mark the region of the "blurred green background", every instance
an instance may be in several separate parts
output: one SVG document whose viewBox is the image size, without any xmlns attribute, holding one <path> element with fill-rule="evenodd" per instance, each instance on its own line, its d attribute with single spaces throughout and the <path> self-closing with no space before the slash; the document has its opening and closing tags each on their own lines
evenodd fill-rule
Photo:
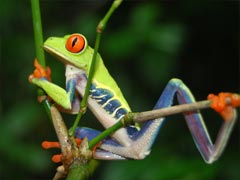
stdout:
<svg viewBox="0 0 240 180">
<path fill-rule="evenodd" d="M 124 2 L 113 16 L 103 34 L 100 52 L 108 69 L 120 86 L 133 111 L 141 111 L 151 109 L 169 80 L 174 77 L 182 79 L 190 88 L 198 100 L 205 99 L 209 92 L 217 93 L 223 91 L 239 92 L 239 1 L 215 1 L 201 0 L 195 1 L 187 0 L 181 1 L 133 0 Z M 32 24 L 30 0 L 12 1 L 2 0 L 0 4 L 0 25 L 1 29 L 0 50 L 1 95 L 0 104 L 0 179 L 51 179 L 55 173 L 56 165 L 50 161 L 51 155 L 60 151 L 48 150 L 43 150 L 40 145 L 42 140 L 56 140 L 52 125 L 41 106 L 36 102 L 36 88 L 27 82 L 28 76 L 33 70 L 33 60 L 35 56 L 35 51 Z M 211 166 L 204 163 L 192 140 L 182 115 L 169 117 L 161 130 L 149 156 L 143 161 L 103 161 L 92 178 L 102 180 L 135 179 L 168 180 L 172 179 L 189 180 L 223 180 L 227 179 L 236 180 L 240 178 L 240 160 L 239 121 L 235 127 L 229 143 L 222 157 Z M 98 22 L 112 1 L 82 0 L 41 0 L 41 4 L 44 39 L 50 36 L 60 36 L 77 32 L 86 35 L 90 45 L 94 45 L 95 29 Z M 47 63 L 52 69 L 52 76 L 54 82 L 64 87 L 64 65 L 47 55 Z M 222 119 L 210 110 L 204 110 L 203 114 L 212 137 L 215 138 Z M 89 111 L 82 121 L 81 125 L 102 129 L 99 123 Z M 69 126 L 73 123 L 74 116 L 63 115 Z"/>
</svg>

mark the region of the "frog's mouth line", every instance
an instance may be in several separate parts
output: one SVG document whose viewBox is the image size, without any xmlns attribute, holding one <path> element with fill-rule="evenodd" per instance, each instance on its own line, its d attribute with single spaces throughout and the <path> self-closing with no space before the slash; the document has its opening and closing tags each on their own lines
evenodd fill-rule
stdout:
<svg viewBox="0 0 240 180">
<path fill-rule="evenodd" d="M 67 60 L 70 58 L 66 56 L 60 52 L 56 49 L 52 47 L 47 45 L 43 45 L 43 48 L 49 53 L 55 57 L 66 65 L 68 64 L 78 67 L 83 70 L 85 70 L 84 68 L 80 68 L 79 65 L 79 63 L 74 60 Z"/>
</svg>

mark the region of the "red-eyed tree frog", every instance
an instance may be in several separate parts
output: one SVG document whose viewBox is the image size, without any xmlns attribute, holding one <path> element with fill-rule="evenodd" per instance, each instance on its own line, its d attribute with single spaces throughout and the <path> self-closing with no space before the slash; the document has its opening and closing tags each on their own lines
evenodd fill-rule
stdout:
<svg viewBox="0 0 240 180">
<path fill-rule="evenodd" d="M 93 54 L 93 50 L 88 44 L 86 39 L 82 34 L 77 34 L 67 35 L 63 37 L 51 37 L 46 40 L 44 44 L 44 49 L 48 52 L 56 57 L 66 65 L 66 90 L 50 82 L 46 75 L 40 77 L 35 74 L 31 75 L 29 79 L 34 84 L 40 87 L 60 106 L 70 113 L 78 113 L 80 99 L 75 93 L 83 97 L 87 81 L 89 69 Z M 142 123 L 140 129 L 135 126 L 130 126 L 120 129 L 114 133 L 111 137 L 104 139 L 100 146 L 94 151 L 93 155 L 95 159 L 103 159 L 107 160 L 116 159 L 143 159 L 149 154 L 152 146 L 163 123 L 166 118 L 158 118 Z M 106 68 L 100 55 L 98 53 L 94 77 L 91 85 L 88 103 L 89 108 L 105 128 L 108 128 L 125 116 L 131 110 L 120 89 Z M 236 113 L 235 110 L 225 113 L 223 125 L 219 132 L 216 140 L 213 145 L 201 115 L 198 111 L 184 114 L 188 127 L 192 135 L 193 139 L 205 162 L 210 163 L 214 162 L 222 153 L 227 142 L 236 119 Z M 172 105 L 175 94 L 179 104 L 190 103 L 195 102 L 193 95 L 183 82 L 178 79 L 171 79 L 163 91 L 154 108 L 155 109 L 164 108 Z M 81 139 L 85 137 L 92 139 L 101 132 L 88 128 L 77 128 L 75 135 Z M 232 96 L 228 93 L 223 96 Z M 38 66 L 36 61 L 34 66 Z"/>
</svg>

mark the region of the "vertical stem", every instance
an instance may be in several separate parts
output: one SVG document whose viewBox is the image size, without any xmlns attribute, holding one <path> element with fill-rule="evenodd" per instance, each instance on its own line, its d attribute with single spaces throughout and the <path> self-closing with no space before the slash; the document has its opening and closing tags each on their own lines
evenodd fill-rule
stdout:
<svg viewBox="0 0 240 180">
<path fill-rule="evenodd" d="M 44 51 L 42 47 L 43 43 L 43 36 L 41 18 L 41 13 L 40 9 L 39 0 L 31 0 L 32 18 L 33 22 L 34 40 L 35 44 L 36 56 L 40 64 L 41 64 L 44 68 L 46 64 L 45 61 Z M 50 105 L 47 99 L 46 99 L 41 102 L 41 103 L 46 111 L 50 119 L 51 119 L 50 109 Z M 42 89 L 38 88 L 37 92 L 38 96 L 46 96 L 45 92 Z"/>
<path fill-rule="evenodd" d="M 90 161 L 79 163 L 80 162 L 75 163 L 70 167 L 68 175 L 66 179 L 67 180 L 77 180 L 75 179 L 81 180 L 85 180 L 89 179 L 94 172 L 98 165 L 98 162 L 95 160 L 90 160 Z"/>
<path fill-rule="evenodd" d="M 77 116 L 72 127 L 69 131 L 69 135 L 72 137 L 80 121 L 83 114 L 85 113 L 87 104 L 87 100 L 89 95 L 91 84 L 94 74 L 95 66 L 97 58 L 97 54 L 99 47 L 101 35 L 98 32 L 97 34 L 95 46 L 95 48 L 92 60 L 90 67 L 88 79 L 83 98 L 80 104 L 80 111 Z"/>
<path fill-rule="evenodd" d="M 94 75 L 96 60 L 97 62 L 97 55 L 100 43 L 101 35 L 100 33 L 97 33 L 94 49 L 94 52 L 90 67 L 88 78 L 88 79 L 85 91 L 84 96 L 81 102 L 81 108 L 85 108 L 87 104 L 87 100 L 89 95 L 89 90 L 91 86 L 92 80 Z"/>
<path fill-rule="evenodd" d="M 31 0 L 32 15 L 33 21 L 34 36 L 35 42 L 36 56 L 40 64 L 45 67 L 45 60 L 44 51 L 42 47 L 43 43 L 42 22 L 41 24 L 41 15 L 39 3 L 39 0 Z"/>
<path fill-rule="evenodd" d="M 52 116 L 50 110 L 52 104 L 50 103 L 45 92 L 40 88 L 38 88 L 37 91 L 37 96 L 40 97 L 45 97 L 40 99 L 43 99 L 39 101 L 41 103 L 45 110 L 50 120 L 51 119 L 52 121 Z"/>
<path fill-rule="evenodd" d="M 80 105 L 80 111 L 77 116 L 75 121 L 72 127 L 69 131 L 69 135 L 72 136 L 73 136 L 77 126 L 78 125 L 83 114 L 85 113 L 87 105 L 87 101 L 89 94 L 89 92 L 94 74 L 96 61 L 97 61 L 97 56 L 101 38 L 102 31 L 104 30 L 106 26 L 108 21 L 112 14 L 120 4 L 121 4 L 122 0 L 115 0 L 110 8 L 104 17 L 99 23 L 96 30 L 97 33 L 96 38 L 94 49 L 94 53 L 92 59 L 89 72 L 88 77 L 87 85 L 86 86 L 84 95 Z"/>
</svg>

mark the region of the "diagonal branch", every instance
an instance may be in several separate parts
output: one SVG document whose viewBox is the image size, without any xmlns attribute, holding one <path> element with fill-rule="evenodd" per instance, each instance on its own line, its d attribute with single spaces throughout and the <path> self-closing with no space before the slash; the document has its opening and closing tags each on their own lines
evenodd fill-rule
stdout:
<svg viewBox="0 0 240 180">
<path fill-rule="evenodd" d="M 200 101 L 188 104 L 182 104 L 164 108 L 160 109 L 157 109 L 149 111 L 132 113 L 133 114 L 129 116 L 133 116 L 132 121 L 137 122 L 143 122 L 147 120 L 159 118 L 180 113 L 183 113 L 196 111 L 201 109 L 205 109 L 210 107 L 211 101 L 209 100 L 202 100 L 204 101 Z"/>
</svg>

